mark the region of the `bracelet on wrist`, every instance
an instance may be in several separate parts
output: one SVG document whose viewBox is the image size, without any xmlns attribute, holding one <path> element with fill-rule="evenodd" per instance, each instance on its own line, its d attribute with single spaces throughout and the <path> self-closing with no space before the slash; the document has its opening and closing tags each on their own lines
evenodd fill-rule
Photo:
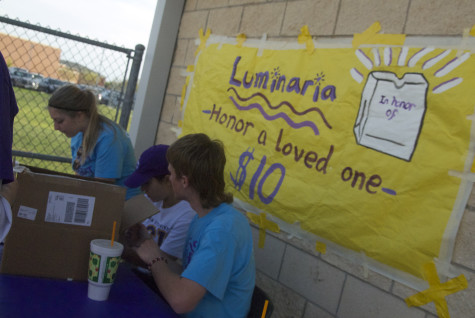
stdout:
<svg viewBox="0 0 475 318">
<path fill-rule="evenodd" d="M 151 268 L 155 263 L 160 262 L 166 262 L 164 263 L 168 264 L 168 260 L 164 257 L 162 256 L 160 256 L 155 258 L 147 265 L 149 270 L 151 270 Z"/>
</svg>

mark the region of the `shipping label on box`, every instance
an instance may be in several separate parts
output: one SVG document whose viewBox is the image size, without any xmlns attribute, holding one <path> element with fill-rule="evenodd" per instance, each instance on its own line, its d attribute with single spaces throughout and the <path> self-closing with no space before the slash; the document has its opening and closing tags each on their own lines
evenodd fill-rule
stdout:
<svg viewBox="0 0 475 318">
<path fill-rule="evenodd" d="M 32 208 L 24 206 L 20 206 L 19 209 L 17 216 L 20 218 L 27 219 L 33 221 L 36 219 L 37 211 L 37 209 Z"/>
<path fill-rule="evenodd" d="M 45 221 L 58 223 L 90 226 L 92 221 L 95 198 L 90 196 L 84 196 L 67 193 L 65 193 L 50 191 L 46 211 Z"/>
</svg>

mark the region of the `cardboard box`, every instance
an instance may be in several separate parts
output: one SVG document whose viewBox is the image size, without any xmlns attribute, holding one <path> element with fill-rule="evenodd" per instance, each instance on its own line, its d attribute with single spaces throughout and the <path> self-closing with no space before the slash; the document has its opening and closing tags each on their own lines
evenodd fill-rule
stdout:
<svg viewBox="0 0 475 318">
<path fill-rule="evenodd" d="M 141 194 L 131 198 L 125 202 L 124 208 L 124 212 L 122 216 L 121 223 L 120 231 L 121 233 L 134 224 L 142 222 L 153 215 L 159 212 L 159 210 L 145 195 Z"/>
<path fill-rule="evenodd" d="M 126 201 L 124 205 L 124 210 L 121 221 L 121 225 L 119 233 L 119 242 L 127 246 L 126 234 L 125 231 L 131 226 L 138 223 L 141 223 L 148 218 L 160 212 L 158 208 L 144 195 L 140 194 L 133 197 Z M 137 263 L 136 255 L 133 256 L 131 255 L 136 253 L 131 253 L 126 250 L 123 257 L 128 261 L 133 263 Z"/>
<path fill-rule="evenodd" d="M 7 274 L 80 280 L 87 280 L 90 241 L 97 238 L 110 239 L 114 220 L 119 230 L 124 205 L 126 189 L 115 185 L 57 174 L 53 172 L 41 170 L 48 173 L 28 172 L 18 173 L 19 190 L 15 201 L 12 207 L 13 220 L 11 229 L 5 241 L 2 259 L 1 272 Z"/>
</svg>

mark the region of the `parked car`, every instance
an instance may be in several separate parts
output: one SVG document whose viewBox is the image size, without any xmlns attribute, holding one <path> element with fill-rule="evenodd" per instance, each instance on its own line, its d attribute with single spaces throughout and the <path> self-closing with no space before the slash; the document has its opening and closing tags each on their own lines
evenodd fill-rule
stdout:
<svg viewBox="0 0 475 318">
<path fill-rule="evenodd" d="M 97 97 L 100 104 L 115 106 L 119 105 L 122 99 L 120 92 L 113 90 L 108 90 L 106 89 L 99 93 Z"/>
<path fill-rule="evenodd" d="M 33 80 L 33 78 L 32 74 L 27 71 L 18 69 L 17 69 L 10 71 L 10 75 L 11 81 L 13 86 L 25 88 L 36 89 L 35 87 L 38 87 L 38 83 Z"/>
<path fill-rule="evenodd" d="M 102 87 L 91 85 L 83 84 L 79 84 L 77 85 L 80 89 L 84 90 L 88 90 L 92 92 L 96 97 L 99 101 L 99 96 L 104 90 L 104 88 Z"/>
<path fill-rule="evenodd" d="M 58 88 L 62 86 L 67 84 L 67 82 L 62 81 L 58 79 L 48 78 L 43 78 L 39 83 L 38 90 L 44 92 L 51 94 L 52 93 Z"/>
<path fill-rule="evenodd" d="M 9 73 L 11 73 L 15 71 L 17 71 L 30 72 L 26 69 L 17 67 L 8 67 Z"/>
<path fill-rule="evenodd" d="M 32 79 L 32 88 L 36 90 L 38 90 L 41 82 L 44 78 L 44 76 L 38 73 L 31 73 Z"/>
</svg>

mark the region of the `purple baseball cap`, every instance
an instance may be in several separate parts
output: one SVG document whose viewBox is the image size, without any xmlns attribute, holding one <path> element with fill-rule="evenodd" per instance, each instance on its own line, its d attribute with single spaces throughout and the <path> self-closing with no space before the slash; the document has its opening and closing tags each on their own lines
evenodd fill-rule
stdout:
<svg viewBox="0 0 475 318">
<path fill-rule="evenodd" d="M 148 181 L 153 177 L 158 177 L 170 174 L 168 167 L 168 162 L 166 158 L 166 153 L 169 147 L 168 145 L 161 144 L 159 145 L 155 145 L 151 147 L 144 151 L 140 157 L 135 170 L 124 182 L 127 187 L 134 188 L 138 187 L 142 185 Z"/>
</svg>

